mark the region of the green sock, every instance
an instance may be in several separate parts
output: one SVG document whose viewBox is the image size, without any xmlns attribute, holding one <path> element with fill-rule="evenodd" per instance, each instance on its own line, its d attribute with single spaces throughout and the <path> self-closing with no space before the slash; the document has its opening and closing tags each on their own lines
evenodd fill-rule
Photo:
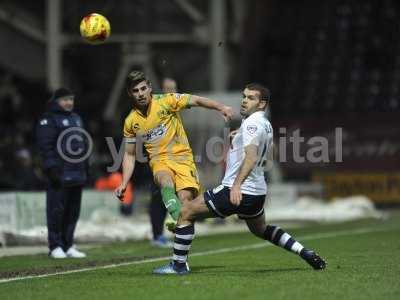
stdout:
<svg viewBox="0 0 400 300">
<path fill-rule="evenodd" d="M 161 190 L 162 199 L 166 208 L 171 216 L 175 221 L 178 219 L 180 213 L 181 207 L 181 203 L 177 196 L 175 192 L 175 189 L 171 187 L 162 187 Z"/>
</svg>

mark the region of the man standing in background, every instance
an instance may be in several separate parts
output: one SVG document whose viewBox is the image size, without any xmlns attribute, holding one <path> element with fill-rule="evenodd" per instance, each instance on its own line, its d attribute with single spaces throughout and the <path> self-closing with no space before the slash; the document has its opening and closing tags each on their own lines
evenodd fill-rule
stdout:
<svg viewBox="0 0 400 300">
<path fill-rule="evenodd" d="M 48 179 L 46 194 L 46 208 L 49 251 L 49 256 L 56 259 L 69 257 L 76 258 L 84 258 L 86 254 L 77 250 L 73 244 L 74 232 L 80 213 L 82 190 L 88 176 L 87 171 L 88 161 L 84 156 L 88 153 L 88 142 L 83 131 L 83 126 L 80 116 L 73 112 L 74 104 L 74 94 L 66 88 L 60 88 L 54 92 L 48 104 L 47 110 L 39 120 L 36 130 L 37 143 L 42 161 L 43 170 Z"/>
<path fill-rule="evenodd" d="M 171 93 L 177 93 L 177 83 L 174 79 L 167 77 L 166 76 L 163 80 L 162 85 L 162 90 L 164 94 Z"/>
</svg>

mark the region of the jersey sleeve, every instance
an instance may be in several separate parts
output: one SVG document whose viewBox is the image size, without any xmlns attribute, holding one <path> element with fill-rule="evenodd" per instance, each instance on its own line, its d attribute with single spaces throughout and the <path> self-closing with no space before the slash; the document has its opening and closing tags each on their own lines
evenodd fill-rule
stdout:
<svg viewBox="0 0 400 300">
<path fill-rule="evenodd" d="M 136 132 L 133 127 L 133 120 L 129 115 L 125 120 L 124 124 L 123 133 L 124 138 L 127 143 L 136 143 Z"/>
<path fill-rule="evenodd" d="M 190 94 L 170 93 L 165 99 L 165 103 L 167 107 L 170 112 L 177 112 L 183 109 L 191 107 L 190 106 L 190 102 L 191 96 Z"/>
<path fill-rule="evenodd" d="M 264 131 L 261 125 L 256 122 L 247 122 L 243 124 L 242 128 L 243 146 L 245 147 L 252 144 L 253 145 L 259 146 L 263 136 L 264 132 Z"/>
</svg>

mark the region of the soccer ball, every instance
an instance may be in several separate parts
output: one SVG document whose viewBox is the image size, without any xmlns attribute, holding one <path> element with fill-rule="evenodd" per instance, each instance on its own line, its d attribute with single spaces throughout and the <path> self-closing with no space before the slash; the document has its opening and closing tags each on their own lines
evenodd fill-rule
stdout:
<svg viewBox="0 0 400 300">
<path fill-rule="evenodd" d="M 104 42 L 110 35 L 111 31 L 111 27 L 109 22 L 106 17 L 96 13 L 93 13 L 88 15 L 83 18 L 80 24 L 80 32 L 82 37 L 88 42 L 94 44 L 99 44 Z"/>
</svg>

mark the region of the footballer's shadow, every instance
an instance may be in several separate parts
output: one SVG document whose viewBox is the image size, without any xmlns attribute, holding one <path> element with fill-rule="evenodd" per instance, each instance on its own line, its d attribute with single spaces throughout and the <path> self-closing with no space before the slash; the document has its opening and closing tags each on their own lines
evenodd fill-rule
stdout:
<svg viewBox="0 0 400 300">
<path fill-rule="evenodd" d="M 219 269 L 227 267 L 225 266 L 217 266 L 209 265 L 207 266 L 197 266 L 191 267 L 191 271 L 194 272 L 199 272 L 199 273 L 203 271 L 210 271 Z"/>
<path fill-rule="evenodd" d="M 267 269 L 269 268 L 261 269 L 257 269 L 253 270 L 247 269 L 246 270 L 238 268 L 239 269 L 234 269 L 230 268 L 226 270 L 226 267 L 222 266 L 198 266 L 192 268 L 192 272 L 195 273 L 202 273 L 202 271 L 205 271 L 216 274 L 216 273 L 221 274 L 231 274 L 239 276 L 243 276 L 245 274 L 268 274 L 281 273 L 290 272 L 305 271 L 308 269 L 306 268 L 295 267 L 291 268 L 285 268 Z"/>
<path fill-rule="evenodd" d="M 203 274 L 201 273 L 207 274 L 220 273 L 218 269 L 227 267 L 225 266 L 213 266 L 207 265 L 209 266 L 198 266 L 190 267 L 191 271 L 191 273 L 196 274 Z M 148 273 L 143 274 L 142 270 L 139 271 L 131 270 L 129 274 L 130 277 L 141 277 L 141 278 L 145 277 L 149 277 L 160 276 L 160 275 L 153 274 L 150 270 Z M 126 273 L 120 272 L 121 276 Z"/>
<path fill-rule="evenodd" d="M 275 273 L 286 272 L 299 271 L 303 271 L 307 269 L 308 268 L 293 267 L 295 268 L 286 268 L 268 269 L 260 269 L 252 271 L 252 272 L 257 273 L 263 273 L 261 274 L 270 273 Z"/>
</svg>

